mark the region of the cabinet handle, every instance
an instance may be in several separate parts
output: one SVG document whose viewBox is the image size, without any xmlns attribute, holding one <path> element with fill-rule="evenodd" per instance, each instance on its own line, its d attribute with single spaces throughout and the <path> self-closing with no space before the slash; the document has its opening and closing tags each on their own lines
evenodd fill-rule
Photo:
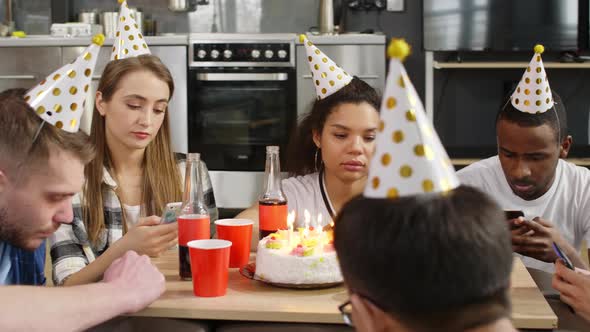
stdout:
<svg viewBox="0 0 590 332">
<path fill-rule="evenodd" d="M 32 80 L 36 79 L 36 76 L 32 75 L 0 75 L 0 79 L 5 80 Z"/>
</svg>

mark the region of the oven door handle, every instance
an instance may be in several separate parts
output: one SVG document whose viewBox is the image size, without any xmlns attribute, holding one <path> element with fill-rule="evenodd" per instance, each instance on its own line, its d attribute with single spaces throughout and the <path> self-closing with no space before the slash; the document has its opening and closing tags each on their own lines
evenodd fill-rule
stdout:
<svg viewBox="0 0 590 332">
<path fill-rule="evenodd" d="M 204 81 L 284 81 L 288 80 L 288 73 L 198 73 L 196 76 L 197 80 Z"/>
<path fill-rule="evenodd" d="M 377 75 L 354 75 L 356 76 L 360 79 L 378 79 L 381 78 Z M 306 79 L 310 79 L 313 77 L 309 74 L 305 74 L 307 75 L 302 75 L 302 78 Z"/>
</svg>

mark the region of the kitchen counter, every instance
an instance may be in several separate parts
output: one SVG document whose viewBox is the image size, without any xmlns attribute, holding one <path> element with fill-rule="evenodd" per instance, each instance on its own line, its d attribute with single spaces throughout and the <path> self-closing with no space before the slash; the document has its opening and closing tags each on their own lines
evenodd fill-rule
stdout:
<svg viewBox="0 0 590 332">
<path fill-rule="evenodd" d="M 91 37 L 55 37 L 48 35 L 30 35 L 24 38 L 0 37 L 0 47 L 32 47 L 55 46 L 85 46 L 90 44 Z M 358 45 L 367 44 L 385 44 L 386 40 L 386 36 L 382 34 L 373 34 L 345 33 L 347 34 L 329 35 L 318 35 L 308 34 L 309 40 L 318 45 L 341 44 L 354 44 Z M 189 34 L 168 34 L 159 36 L 146 36 L 145 38 L 148 45 L 153 46 L 180 45 L 188 45 L 189 38 Z M 218 34 L 212 33 L 206 34 L 190 34 L 191 39 L 203 39 L 214 40 Z M 296 43 L 300 45 L 297 35 L 293 34 L 277 34 L 277 36 L 282 37 L 286 35 L 291 36 L 295 39 Z M 106 46 L 113 45 L 115 38 L 106 38 L 104 44 Z M 241 34 L 231 34 L 242 40 L 247 35 Z"/>
<path fill-rule="evenodd" d="M 353 33 L 349 33 L 330 35 L 316 35 L 307 33 L 307 38 L 312 42 L 317 45 L 342 44 L 352 44 L 356 45 L 371 44 L 376 44 L 385 45 L 387 37 L 383 34 L 369 34 Z M 297 44 L 300 45 L 303 44 L 299 42 L 299 38 L 297 38 Z"/>
<path fill-rule="evenodd" d="M 55 37 L 48 35 L 32 35 L 22 38 L 0 37 L 0 47 L 32 47 L 55 46 L 88 46 L 91 42 L 91 37 Z M 171 35 L 153 36 L 146 36 L 145 39 L 149 46 L 183 45 L 188 45 L 188 34 L 169 34 Z M 113 45 L 115 38 L 106 38 L 103 46 L 109 46 Z"/>
</svg>

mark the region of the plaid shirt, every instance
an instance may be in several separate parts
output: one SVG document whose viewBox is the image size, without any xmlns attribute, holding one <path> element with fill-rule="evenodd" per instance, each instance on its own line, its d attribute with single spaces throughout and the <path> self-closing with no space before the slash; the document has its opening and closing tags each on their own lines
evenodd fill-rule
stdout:
<svg viewBox="0 0 590 332">
<path fill-rule="evenodd" d="M 77 194 L 73 200 L 74 221 L 70 224 L 62 224 L 59 228 L 50 238 L 52 264 L 53 270 L 53 281 L 55 285 L 61 285 L 66 278 L 82 269 L 109 248 L 109 246 L 123 236 L 122 216 L 123 210 L 119 199 L 115 192 L 117 185 L 113 178 L 105 168 L 103 172 L 103 189 L 102 193 L 105 225 L 105 229 L 98 240 L 96 245 L 90 245 L 83 220 L 81 206 L 82 194 Z M 213 190 L 208 172 L 205 163 L 201 161 L 201 176 L 203 183 L 204 198 L 210 214 L 211 232 L 212 237 L 215 229 L 214 222 L 218 217 Z M 185 170 L 185 162 L 180 162 L 179 166 L 183 179 Z M 128 223 L 128 228 L 133 226 Z"/>
</svg>

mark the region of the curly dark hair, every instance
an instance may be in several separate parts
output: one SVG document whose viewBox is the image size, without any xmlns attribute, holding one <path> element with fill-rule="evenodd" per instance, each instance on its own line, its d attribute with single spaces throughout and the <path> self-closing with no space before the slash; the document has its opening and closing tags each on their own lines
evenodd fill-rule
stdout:
<svg viewBox="0 0 590 332">
<path fill-rule="evenodd" d="M 292 136 L 288 146 L 288 150 L 286 168 L 290 175 L 304 175 L 312 173 L 316 171 L 315 166 L 316 163 L 315 156 L 317 148 L 313 140 L 313 131 L 321 132 L 327 118 L 337 106 L 346 103 L 359 104 L 365 102 L 371 105 L 378 111 L 380 107 L 380 97 L 376 90 L 361 79 L 354 77 L 349 84 L 333 94 L 323 99 L 319 99 L 314 102 L 310 112 L 305 115 Z"/>
</svg>

